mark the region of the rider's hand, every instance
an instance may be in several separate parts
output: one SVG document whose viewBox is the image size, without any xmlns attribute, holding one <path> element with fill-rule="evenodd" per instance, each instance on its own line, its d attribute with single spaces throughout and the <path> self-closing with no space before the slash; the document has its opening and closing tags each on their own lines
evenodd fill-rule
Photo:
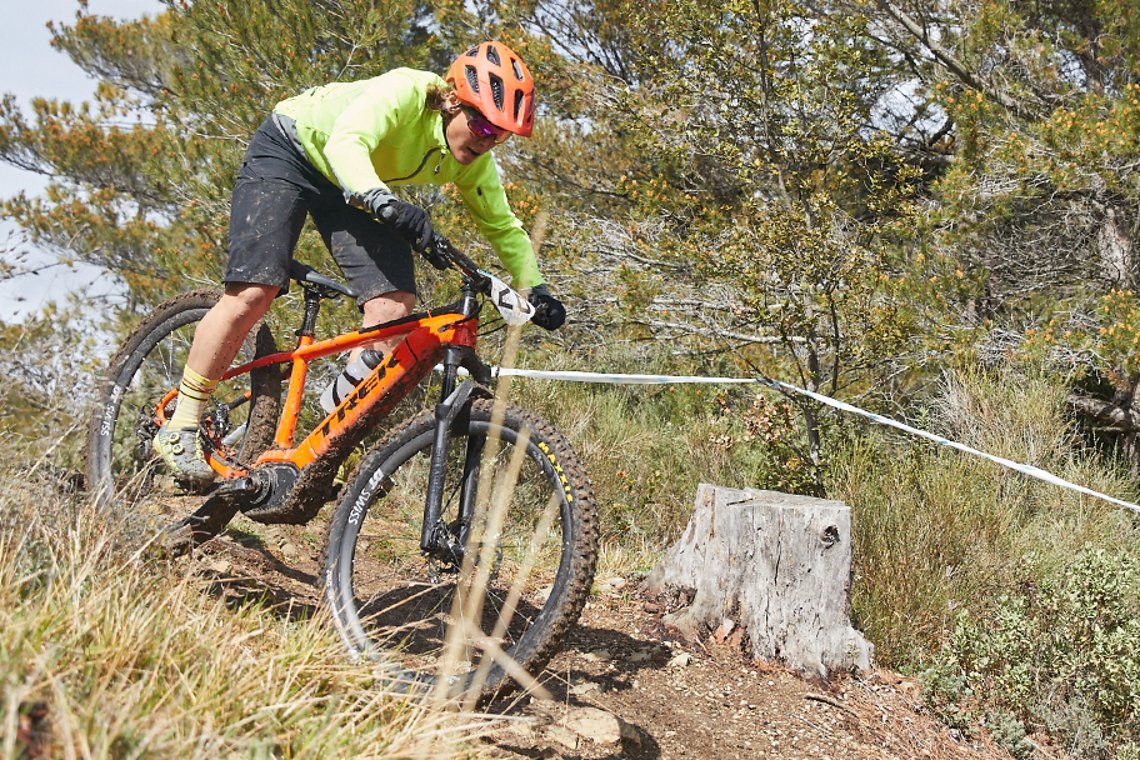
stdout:
<svg viewBox="0 0 1140 760">
<path fill-rule="evenodd" d="M 401 201 L 385 188 L 375 188 L 361 195 L 345 194 L 351 204 L 365 209 L 377 220 L 389 224 L 436 268 L 442 270 L 448 269 L 452 265 L 449 257 L 441 251 L 428 214 L 425 210 L 418 206 Z"/>
<path fill-rule="evenodd" d="M 450 259 L 441 251 L 428 214 L 425 210 L 418 206 L 394 198 L 383 207 L 378 217 L 391 224 L 412 246 L 416 251 L 422 254 L 433 267 L 440 270 L 445 270 L 451 267 Z"/>
<path fill-rule="evenodd" d="M 533 287 L 530 291 L 528 298 L 529 302 L 535 307 L 535 313 L 531 320 L 535 324 L 548 330 L 556 330 L 565 322 L 566 314 L 565 308 L 561 302 L 550 294 L 548 286 L 544 283 Z"/>
<path fill-rule="evenodd" d="M 434 249 L 435 235 L 428 212 L 417 205 L 405 202 L 389 195 L 385 198 L 381 197 L 377 198 L 376 208 L 370 209 L 376 218 L 390 225 L 419 252 L 425 253 Z"/>
<path fill-rule="evenodd" d="M 416 251 L 423 252 L 433 247 L 435 235 L 428 212 L 419 206 L 396 199 L 393 199 L 380 210 L 379 218 L 388 223 L 402 236 L 409 242 Z"/>
</svg>

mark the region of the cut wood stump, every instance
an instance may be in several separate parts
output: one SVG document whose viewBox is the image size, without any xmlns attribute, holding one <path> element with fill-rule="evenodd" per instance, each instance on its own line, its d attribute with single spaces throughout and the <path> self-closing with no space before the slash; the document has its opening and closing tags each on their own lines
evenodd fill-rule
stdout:
<svg viewBox="0 0 1140 760">
<path fill-rule="evenodd" d="M 779 661 L 801 673 L 826 680 L 832 673 L 870 669 L 873 647 L 851 624 L 849 617 L 849 589 L 851 574 L 850 508 L 841 502 L 760 490 L 735 490 L 702 483 L 698 488 L 695 509 L 684 534 L 645 580 L 645 589 L 651 595 L 687 600 L 687 606 L 663 619 L 694 641 L 714 631 L 726 633 L 736 627 L 747 652 L 755 659 Z"/>
</svg>

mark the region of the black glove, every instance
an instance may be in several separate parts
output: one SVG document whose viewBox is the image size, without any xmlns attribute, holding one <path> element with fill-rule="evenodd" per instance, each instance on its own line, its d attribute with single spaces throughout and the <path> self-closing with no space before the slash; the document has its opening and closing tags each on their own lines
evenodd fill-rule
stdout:
<svg viewBox="0 0 1140 760">
<path fill-rule="evenodd" d="M 418 252 L 422 253 L 435 268 L 446 269 L 450 266 L 449 260 L 437 251 L 435 234 L 427 211 L 418 206 L 399 200 L 387 190 L 380 188 L 375 188 L 359 196 L 349 196 L 349 202 L 362 207 L 379 220 L 392 226 Z"/>
<path fill-rule="evenodd" d="M 531 289 L 528 298 L 529 302 L 535 307 L 535 313 L 531 320 L 535 324 L 548 330 L 555 330 L 562 326 L 566 318 L 566 310 L 562 303 L 551 295 L 546 284 L 539 284 Z"/>
<path fill-rule="evenodd" d="M 415 250 L 423 255 L 432 266 L 439 270 L 448 270 L 452 262 L 440 249 L 428 213 L 419 206 L 393 198 L 381 208 L 378 217 L 389 224 L 410 243 Z"/>
<path fill-rule="evenodd" d="M 429 215 L 422 207 L 396 199 L 392 198 L 377 210 L 376 215 L 380 220 L 389 224 L 419 252 L 423 252 L 434 245 L 434 232 Z"/>
</svg>

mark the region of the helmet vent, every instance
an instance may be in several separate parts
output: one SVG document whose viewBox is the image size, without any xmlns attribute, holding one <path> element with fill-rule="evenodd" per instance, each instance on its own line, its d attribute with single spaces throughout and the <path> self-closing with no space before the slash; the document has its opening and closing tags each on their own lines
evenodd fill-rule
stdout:
<svg viewBox="0 0 1140 760">
<path fill-rule="evenodd" d="M 520 90 L 516 90 L 514 94 L 514 99 L 513 116 L 516 121 L 519 119 L 520 113 L 524 98 L 523 94 Z"/>
<path fill-rule="evenodd" d="M 489 62 L 497 66 L 501 65 L 501 60 L 498 51 L 494 45 L 488 45 L 486 56 Z"/>
<path fill-rule="evenodd" d="M 511 62 L 514 73 L 516 77 L 519 81 L 523 81 L 524 75 L 520 63 L 517 59 L 512 59 Z"/>
<path fill-rule="evenodd" d="M 504 86 L 501 78 L 494 74 L 490 74 L 489 79 L 489 83 L 491 87 L 493 99 L 497 108 L 501 110 L 504 106 Z"/>
<path fill-rule="evenodd" d="M 472 66 L 466 66 L 464 69 L 465 76 L 469 85 L 473 92 L 478 93 L 479 91 L 479 84 L 476 69 Z"/>
</svg>

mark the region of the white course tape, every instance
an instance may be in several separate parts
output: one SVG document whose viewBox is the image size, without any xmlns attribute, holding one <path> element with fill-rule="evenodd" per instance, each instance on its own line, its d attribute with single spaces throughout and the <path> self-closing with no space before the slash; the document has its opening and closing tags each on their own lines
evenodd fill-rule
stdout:
<svg viewBox="0 0 1140 760">
<path fill-rule="evenodd" d="M 1053 485 L 1109 502 L 1140 514 L 1140 505 L 1119 499 L 1070 482 L 1035 466 L 1006 459 L 968 446 L 814 392 L 773 379 L 658 375 L 644 374 L 612 374 L 575 371 L 548 371 L 494 367 L 493 372 L 499 376 L 511 376 L 527 378 L 608 384 L 648 385 L 685 384 L 760 384 L 807 397 L 831 407 L 860 416 L 882 425 L 894 428 L 970 455 L 984 459 Z"/>
<path fill-rule="evenodd" d="M 548 371 L 493 367 L 493 373 L 497 376 L 512 376 L 556 380 L 605 384 L 648 385 L 689 384 L 693 383 L 708 384 L 752 384 L 760 381 L 750 378 L 742 378 L 631 374 L 609 374 L 575 371 Z"/>
</svg>

